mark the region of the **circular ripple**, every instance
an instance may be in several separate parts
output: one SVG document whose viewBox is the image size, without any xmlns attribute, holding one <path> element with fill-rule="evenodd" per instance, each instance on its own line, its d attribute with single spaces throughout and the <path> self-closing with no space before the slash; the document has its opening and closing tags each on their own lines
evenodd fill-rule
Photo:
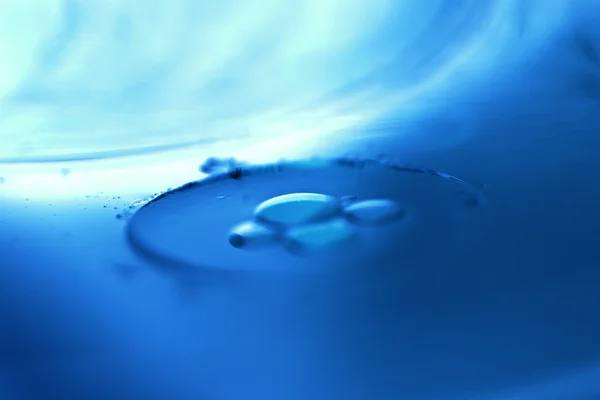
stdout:
<svg viewBox="0 0 600 400">
<path fill-rule="evenodd" d="M 138 210 L 128 223 L 127 231 L 129 240 L 134 249 L 158 263 L 197 268 L 252 271 L 258 270 L 301 271 L 385 267 L 410 268 L 457 255 L 477 239 L 486 225 L 487 204 L 479 187 L 471 185 L 455 177 L 436 171 L 405 167 L 384 161 L 346 158 L 324 159 L 313 158 L 308 160 L 286 161 L 272 164 L 240 166 L 229 172 L 211 176 L 163 194 Z M 385 224 L 358 226 L 360 235 L 347 246 L 336 246 L 335 250 L 308 254 L 286 251 L 285 246 L 258 246 L 249 250 L 241 249 L 229 243 L 231 228 L 253 218 L 253 213 L 257 205 L 273 197 L 299 192 L 304 193 L 321 193 L 340 198 L 354 197 L 355 201 L 373 199 L 390 199 L 402 205 L 403 217 Z"/>
</svg>

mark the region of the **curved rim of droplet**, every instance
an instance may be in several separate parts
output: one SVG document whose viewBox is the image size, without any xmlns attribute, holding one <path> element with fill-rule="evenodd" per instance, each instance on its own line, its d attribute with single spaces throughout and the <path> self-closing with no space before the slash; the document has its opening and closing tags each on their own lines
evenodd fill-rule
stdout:
<svg viewBox="0 0 600 400">
<path fill-rule="evenodd" d="M 294 171 L 311 170 L 330 167 L 353 169 L 384 169 L 404 173 L 420 174 L 434 176 L 441 179 L 450 180 L 480 192 L 484 185 L 478 185 L 470 183 L 453 175 L 431 169 L 421 168 L 407 165 L 392 161 L 370 158 L 348 157 L 312 157 L 302 159 L 280 160 L 276 162 L 258 164 L 240 163 L 228 171 L 210 175 L 199 180 L 190 182 L 161 194 L 149 201 L 138 209 L 129 220 L 125 229 L 126 238 L 129 244 L 136 253 L 156 264 L 172 269 L 183 270 L 203 271 L 241 273 L 238 269 L 221 268 L 211 265 L 195 265 L 164 254 L 143 243 L 133 231 L 137 220 L 147 210 L 165 198 L 176 195 L 181 192 L 214 184 L 222 181 L 239 180 L 245 177 L 271 174 L 286 171 Z"/>
</svg>

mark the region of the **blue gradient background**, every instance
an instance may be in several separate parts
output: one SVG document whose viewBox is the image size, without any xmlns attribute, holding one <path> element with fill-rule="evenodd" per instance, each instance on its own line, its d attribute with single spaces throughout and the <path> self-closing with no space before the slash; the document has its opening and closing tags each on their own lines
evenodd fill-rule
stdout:
<svg viewBox="0 0 600 400">
<path fill-rule="evenodd" d="M 3 0 L 0 11 L 0 398 L 13 399 L 508 399 L 600 399 L 600 291 L 600 137 L 600 3 L 596 0 L 397 1 L 387 0 L 211 1 Z M 207 156 L 232 156 L 251 161 L 347 153 L 368 156 L 382 154 L 446 172 L 487 186 L 494 216 L 481 243 L 451 260 L 421 293 L 401 294 L 391 285 L 376 288 L 352 287 L 332 301 L 325 283 L 268 276 L 208 280 L 156 272 L 130 252 L 122 235 L 123 223 L 113 217 L 130 203 L 202 176 L 197 167 Z"/>
</svg>

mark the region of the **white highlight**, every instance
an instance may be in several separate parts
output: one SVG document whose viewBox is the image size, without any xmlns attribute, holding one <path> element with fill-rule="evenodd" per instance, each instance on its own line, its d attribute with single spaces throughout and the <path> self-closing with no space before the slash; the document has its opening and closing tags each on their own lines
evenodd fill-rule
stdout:
<svg viewBox="0 0 600 400">
<path fill-rule="evenodd" d="M 202 141 L 202 151 L 172 153 L 170 162 L 162 156 L 137 158 L 149 166 L 145 172 L 124 172 L 122 163 L 108 161 L 86 166 L 67 164 L 75 172 L 65 181 L 41 166 L 14 167 L 0 165 L 0 176 L 7 178 L 0 190 L 11 195 L 75 196 L 82 190 L 107 190 L 121 194 L 147 190 L 146 180 L 172 187 L 191 174 L 186 169 L 207 156 L 235 156 L 243 160 L 276 158 L 304 151 L 328 134 L 343 131 L 409 107 L 421 96 L 441 91 L 467 71 L 471 77 L 508 68 L 515 55 L 531 51 L 562 22 L 566 1 L 560 0 L 526 7 L 518 0 L 461 3 L 461 7 L 450 7 L 444 0 L 421 3 L 391 0 L 362 1 L 302 0 L 292 3 L 273 0 L 233 0 L 201 2 L 190 0 L 150 0 L 144 3 L 110 0 L 11 0 L 0 2 L 0 57 L 11 62 L 0 65 L 0 159 L 60 156 Z M 88 171 L 96 168 L 105 171 L 92 174 Z M 102 189 L 90 183 L 103 181 Z"/>
</svg>

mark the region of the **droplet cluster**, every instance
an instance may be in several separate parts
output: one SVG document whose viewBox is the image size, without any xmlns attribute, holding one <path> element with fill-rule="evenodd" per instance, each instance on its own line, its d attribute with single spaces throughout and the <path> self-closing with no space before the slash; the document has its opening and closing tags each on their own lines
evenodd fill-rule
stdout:
<svg viewBox="0 0 600 400">
<path fill-rule="evenodd" d="M 279 244 L 292 253 L 329 249 L 345 243 L 359 235 L 360 227 L 385 223 L 401 218 L 405 212 L 399 204 L 389 199 L 370 199 L 360 200 L 354 196 L 345 196 L 339 199 L 330 195 L 315 193 L 292 193 L 271 198 L 261 203 L 255 208 L 252 220 L 245 221 L 231 228 L 228 240 L 232 246 L 242 249 L 258 248 Z"/>
</svg>

